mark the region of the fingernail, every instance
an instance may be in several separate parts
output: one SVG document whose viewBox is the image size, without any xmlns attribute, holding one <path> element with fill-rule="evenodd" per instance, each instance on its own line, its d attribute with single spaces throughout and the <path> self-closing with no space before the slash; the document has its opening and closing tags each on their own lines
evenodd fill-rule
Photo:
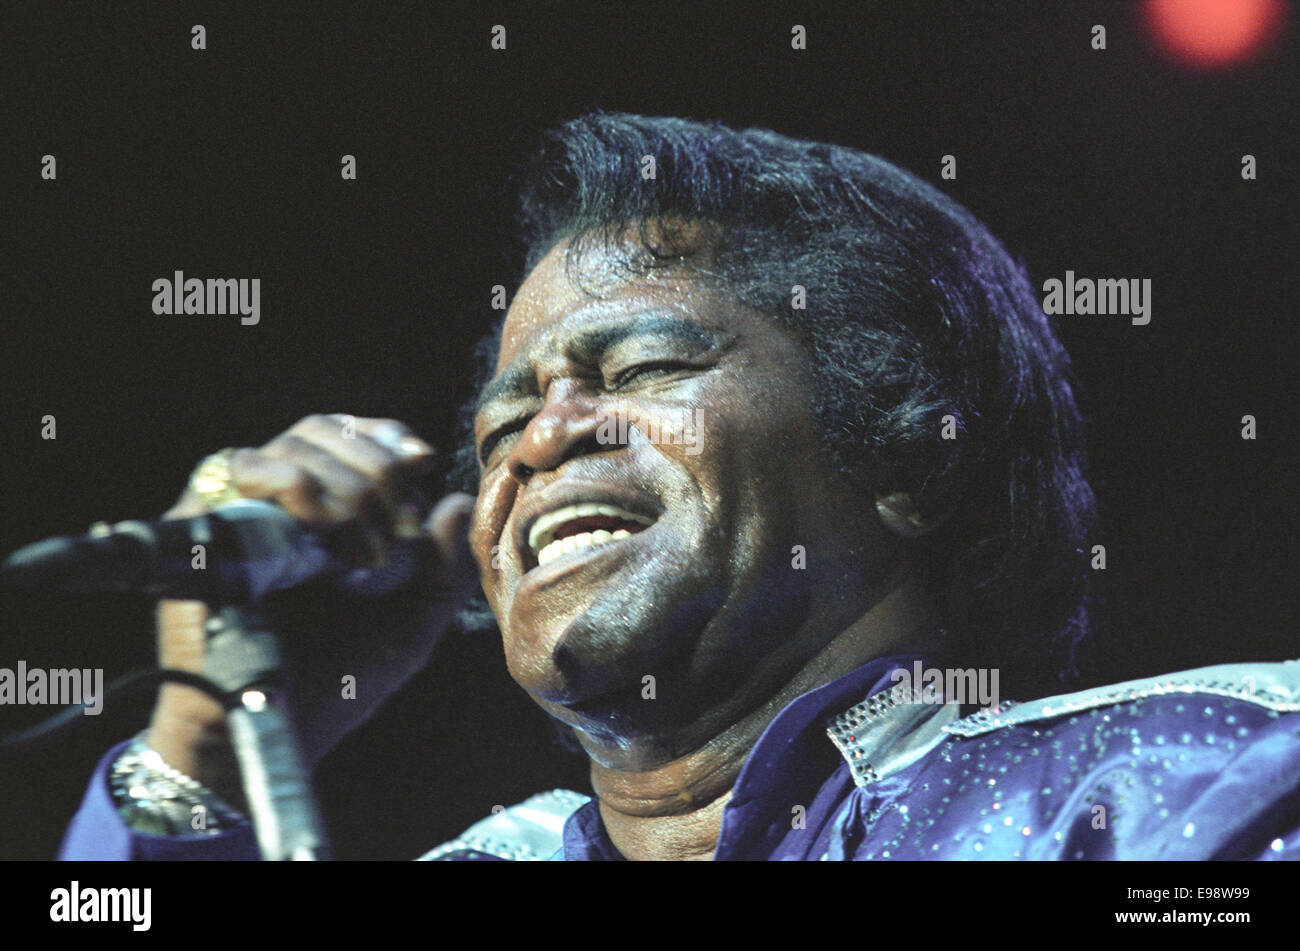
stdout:
<svg viewBox="0 0 1300 951">
<path fill-rule="evenodd" d="M 426 454 L 432 451 L 423 441 L 413 437 L 408 436 L 402 438 L 396 445 L 395 450 L 401 454 L 411 456 Z"/>
</svg>

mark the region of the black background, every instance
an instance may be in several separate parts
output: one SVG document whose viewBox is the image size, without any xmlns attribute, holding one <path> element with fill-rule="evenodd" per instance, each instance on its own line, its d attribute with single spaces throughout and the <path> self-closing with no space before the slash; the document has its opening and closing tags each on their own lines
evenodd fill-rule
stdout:
<svg viewBox="0 0 1300 951">
<path fill-rule="evenodd" d="M 94 520 L 157 516 L 175 500 L 196 460 L 224 445 L 258 445 L 313 411 L 399 418 L 447 448 L 473 341 L 491 325 L 490 287 L 521 279 L 511 177 L 543 128 L 592 108 L 718 119 L 871 150 L 937 184 L 985 220 L 1038 281 L 1065 275 L 1152 279 L 1153 317 L 1143 328 L 1122 317 L 1062 317 L 1059 330 L 1076 363 L 1108 553 L 1109 622 L 1085 658 L 1085 684 L 1237 660 L 1278 660 L 1297 655 L 1294 433 L 1297 81 L 1296 7 L 1280 46 L 1249 67 L 1206 73 L 1174 63 L 1153 50 L 1135 3 L 862 3 L 844 7 L 683 4 L 349 4 L 291 10 L 282 4 L 56 4 L 0 30 L 3 369 L 0 373 L 0 549 L 86 528 Z M 496 640 L 451 637 L 433 665 L 325 762 L 318 785 L 340 858 L 411 858 L 490 812 L 553 784 L 586 791 L 584 766 L 556 750 L 547 723 L 507 677 Z M 75 603 L 6 595 L 0 603 L 0 666 L 104 667 L 108 678 L 152 662 L 151 606 L 133 598 L 97 598 Z M 0 858 L 51 858 L 99 753 L 144 725 L 150 702 L 114 705 L 51 749 L 0 762 Z M 245 328 L 236 317 L 158 317 L 151 312 L 151 281 L 173 274 L 262 279 L 262 322 Z M 0 733 L 31 724 L 50 710 L 0 709 Z M 339 178 L 342 154 L 357 155 L 358 181 Z M 489 49 L 490 27 L 507 26 L 508 50 Z M 1107 25 L 1108 50 L 1090 49 L 1090 27 Z M 40 179 L 40 157 L 57 156 L 58 181 Z M 790 49 L 793 23 L 808 27 L 808 50 Z M 957 156 L 958 179 L 939 180 L 942 155 Z M 1259 439 L 1240 439 L 1242 415 L 1258 418 Z M 1255 154 L 1259 180 L 1242 181 L 1240 160 Z M 207 50 L 190 49 L 192 24 L 207 27 Z M 39 438 L 44 414 L 57 417 L 57 440 Z"/>
</svg>

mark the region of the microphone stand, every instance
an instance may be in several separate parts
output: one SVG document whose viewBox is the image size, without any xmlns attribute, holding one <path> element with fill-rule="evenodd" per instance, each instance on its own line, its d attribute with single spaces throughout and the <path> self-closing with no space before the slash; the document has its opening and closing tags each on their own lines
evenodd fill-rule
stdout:
<svg viewBox="0 0 1300 951">
<path fill-rule="evenodd" d="M 290 717 L 288 695 L 278 643 L 267 619 L 251 607 L 226 605 L 212 614 L 206 625 L 207 649 L 204 674 L 226 691 L 239 695 L 239 704 L 227 712 L 227 721 L 262 859 L 270 861 L 329 859 L 329 849 L 308 773 Z"/>
</svg>

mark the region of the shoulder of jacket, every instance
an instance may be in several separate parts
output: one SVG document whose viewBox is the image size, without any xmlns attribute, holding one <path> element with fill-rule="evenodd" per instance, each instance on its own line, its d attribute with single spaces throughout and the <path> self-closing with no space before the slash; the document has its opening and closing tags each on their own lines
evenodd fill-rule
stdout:
<svg viewBox="0 0 1300 951">
<path fill-rule="evenodd" d="M 1215 695 L 1230 698 L 1280 712 L 1300 712 L 1300 659 L 1276 663 L 1244 663 L 1214 666 L 1150 677 L 1022 703 L 1006 703 L 944 725 L 945 732 L 960 737 L 971 737 L 1008 727 L 1054 719 L 1064 715 L 1151 698 L 1193 694 Z"/>
<path fill-rule="evenodd" d="M 588 801 L 590 797 L 566 789 L 557 789 L 535 795 L 521 803 L 505 808 L 497 807 L 493 814 L 476 823 L 455 839 L 440 845 L 419 857 L 416 861 L 457 860 L 481 858 L 520 861 L 548 860 L 562 846 L 564 825 L 569 816 Z"/>
</svg>

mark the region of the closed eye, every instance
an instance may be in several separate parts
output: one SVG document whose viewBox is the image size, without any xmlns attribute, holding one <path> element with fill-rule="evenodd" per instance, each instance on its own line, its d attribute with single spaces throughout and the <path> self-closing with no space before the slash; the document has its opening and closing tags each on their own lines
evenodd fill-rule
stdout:
<svg viewBox="0 0 1300 951">
<path fill-rule="evenodd" d="M 691 369 L 690 365 L 679 362 L 667 361 L 658 361 L 638 364 L 624 369 L 615 374 L 608 387 L 613 390 L 618 390 L 637 379 L 658 374 L 670 373 L 685 369 Z"/>
<path fill-rule="evenodd" d="M 494 430 L 483 439 L 479 449 L 479 459 L 481 465 L 485 465 L 495 447 L 505 438 L 521 431 L 526 427 L 529 420 L 525 417 L 503 425 Z"/>
</svg>

